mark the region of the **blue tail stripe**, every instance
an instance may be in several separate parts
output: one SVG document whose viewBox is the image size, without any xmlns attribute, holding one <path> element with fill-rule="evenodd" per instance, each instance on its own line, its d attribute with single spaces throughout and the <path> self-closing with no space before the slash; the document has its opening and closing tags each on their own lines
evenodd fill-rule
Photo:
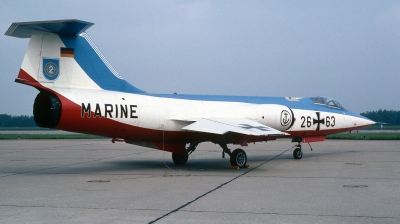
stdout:
<svg viewBox="0 0 400 224">
<path fill-rule="evenodd" d="M 80 36 L 71 37 L 65 36 L 59 36 L 67 48 L 74 48 L 74 57 L 77 62 L 89 77 L 101 88 L 105 90 L 118 91 L 132 93 L 145 93 L 145 92 L 133 86 L 126 81 L 121 78 L 112 68 L 105 59 L 100 58 L 99 54 L 94 50 L 90 44 L 84 37 Z"/>
</svg>

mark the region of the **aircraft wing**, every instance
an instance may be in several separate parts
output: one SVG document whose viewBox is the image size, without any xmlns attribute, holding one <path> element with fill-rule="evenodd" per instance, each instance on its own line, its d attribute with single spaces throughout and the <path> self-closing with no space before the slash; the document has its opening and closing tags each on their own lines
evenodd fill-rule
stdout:
<svg viewBox="0 0 400 224">
<path fill-rule="evenodd" d="M 270 127 L 248 119 L 226 118 L 204 118 L 182 128 L 184 130 L 217 134 L 224 134 L 228 132 L 232 132 L 239 133 L 247 135 L 261 136 L 282 135 L 287 135 L 287 133 L 274 129 Z"/>
</svg>

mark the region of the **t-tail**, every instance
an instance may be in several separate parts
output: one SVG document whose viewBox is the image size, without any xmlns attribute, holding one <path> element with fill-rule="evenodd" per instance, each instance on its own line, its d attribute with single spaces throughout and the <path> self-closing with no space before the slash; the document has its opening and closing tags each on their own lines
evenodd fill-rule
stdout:
<svg viewBox="0 0 400 224">
<path fill-rule="evenodd" d="M 131 85 L 127 82 L 119 75 L 105 58 L 89 37 L 85 32 L 93 23 L 77 20 L 56 20 L 52 21 L 24 22 L 13 23 L 7 31 L 5 35 L 21 38 L 31 38 L 21 66 L 16 82 L 33 86 L 41 90 L 48 90 L 57 92 L 57 88 L 78 88 L 106 90 L 135 93 L 143 93 L 145 92 Z"/>
</svg>

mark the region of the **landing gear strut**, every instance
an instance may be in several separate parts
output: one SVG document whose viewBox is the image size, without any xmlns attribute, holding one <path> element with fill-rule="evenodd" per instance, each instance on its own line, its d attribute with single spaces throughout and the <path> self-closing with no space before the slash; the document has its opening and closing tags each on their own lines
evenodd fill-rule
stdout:
<svg viewBox="0 0 400 224">
<path fill-rule="evenodd" d="M 184 154 L 172 153 L 172 158 L 173 162 L 177 165 L 182 165 L 186 164 L 187 161 L 189 156 L 196 148 L 199 143 L 190 143 L 189 147 L 185 150 Z"/>
<path fill-rule="evenodd" d="M 223 149 L 223 153 L 225 153 L 229 155 L 230 156 L 230 160 L 231 166 L 237 166 L 241 168 L 247 167 L 246 166 L 247 160 L 247 156 L 244 150 L 239 148 L 234 150 L 232 153 L 228 147 L 227 147 L 226 143 L 218 143 L 221 147 Z"/>
</svg>

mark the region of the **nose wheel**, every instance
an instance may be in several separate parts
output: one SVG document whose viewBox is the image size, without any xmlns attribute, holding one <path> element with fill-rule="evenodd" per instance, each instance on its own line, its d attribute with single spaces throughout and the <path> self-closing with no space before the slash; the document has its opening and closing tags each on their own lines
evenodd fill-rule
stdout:
<svg viewBox="0 0 400 224">
<path fill-rule="evenodd" d="M 301 159 L 303 155 L 303 153 L 301 149 L 301 147 L 298 148 L 297 148 L 293 151 L 293 155 L 294 159 Z"/>
<path fill-rule="evenodd" d="M 302 140 L 302 138 L 292 138 L 292 142 L 297 142 L 295 150 L 293 152 L 293 158 L 296 159 L 301 159 L 303 155 L 302 148 L 302 144 L 301 146 Z"/>
</svg>

